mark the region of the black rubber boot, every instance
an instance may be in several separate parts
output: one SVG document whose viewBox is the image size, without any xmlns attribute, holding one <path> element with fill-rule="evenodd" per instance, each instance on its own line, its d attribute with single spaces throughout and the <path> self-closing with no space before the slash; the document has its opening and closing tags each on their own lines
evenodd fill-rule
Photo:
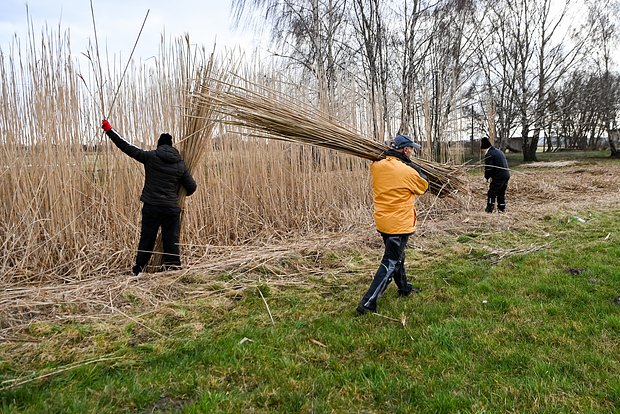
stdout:
<svg viewBox="0 0 620 414">
<path fill-rule="evenodd" d="M 361 316 L 367 313 L 376 313 L 376 309 L 371 309 L 364 306 L 362 305 L 364 304 L 359 304 L 357 308 L 356 309 L 357 314 Z"/>
<path fill-rule="evenodd" d="M 423 290 L 420 288 L 414 287 L 414 286 L 408 283 L 406 289 L 402 290 L 398 290 L 398 297 L 406 297 L 413 293 L 419 293 Z"/>
</svg>

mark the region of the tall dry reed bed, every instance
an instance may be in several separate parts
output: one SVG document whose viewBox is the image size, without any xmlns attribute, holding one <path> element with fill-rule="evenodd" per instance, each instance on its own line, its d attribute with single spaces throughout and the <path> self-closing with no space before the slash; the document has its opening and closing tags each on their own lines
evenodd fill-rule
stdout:
<svg viewBox="0 0 620 414">
<path fill-rule="evenodd" d="M 114 276 L 129 268 L 133 258 L 139 230 L 140 193 L 143 180 L 142 167 L 119 151 L 103 138 L 99 127 L 101 119 L 106 114 L 114 127 L 137 146 L 153 148 L 160 133 L 166 131 L 181 139 L 195 129 L 188 125 L 188 86 L 194 81 L 193 77 L 208 64 L 210 57 L 204 51 L 191 48 L 186 38 L 169 45 L 162 43 L 160 55 L 156 62 L 132 63 L 115 97 L 123 63 L 112 59 L 101 62 L 106 78 L 98 82 L 93 77 L 95 62 L 77 62 L 63 37 L 44 33 L 39 43 L 27 45 L 27 50 L 14 49 L 0 55 L 2 67 L 2 104 L 0 108 L 0 197 L 4 206 L 0 213 L 0 281 L 6 287 L 46 283 L 70 283 Z M 367 161 L 326 150 L 228 133 L 215 123 L 203 157 L 197 163 L 194 173 L 199 185 L 197 193 L 186 200 L 182 237 L 184 260 L 188 265 L 198 265 L 214 245 L 258 244 L 317 232 L 372 228 L 371 199 Z M 431 195 L 421 200 L 422 209 L 442 206 Z M 348 108 L 345 93 L 342 108 Z M 250 66 L 248 73 L 260 73 Z"/>
</svg>

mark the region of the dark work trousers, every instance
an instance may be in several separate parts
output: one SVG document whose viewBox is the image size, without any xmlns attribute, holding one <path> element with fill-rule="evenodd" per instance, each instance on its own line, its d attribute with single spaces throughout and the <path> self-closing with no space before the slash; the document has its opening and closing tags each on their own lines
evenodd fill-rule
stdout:
<svg viewBox="0 0 620 414">
<path fill-rule="evenodd" d="M 489 187 L 487 194 L 487 203 L 486 212 L 493 212 L 496 200 L 497 200 L 498 210 L 501 212 L 505 211 L 506 204 L 505 197 L 506 192 L 509 179 L 496 179 L 492 178 Z"/>
<path fill-rule="evenodd" d="M 180 267 L 179 242 L 180 208 L 156 206 L 144 204 L 142 210 L 141 232 L 136 259 L 136 263 L 133 269 L 133 273 L 137 274 L 144 270 L 152 254 L 155 244 L 159 228 L 161 227 L 164 254 L 163 255 L 163 265 L 169 267 Z"/>
<path fill-rule="evenodd" d="M 405 250 L 409 236 L 408 234 L 402 235 L 389 235 L 381 233 L 384 242 L 385 248 L 384 254 L 380 265 L 368 290 L 362 298 L 360 305 L 372 311 L 376 311 L 377 303 L 378 299 L 388 286 L 393 278 L 400 292 L 406 292 L 412 288 L 408 285 L 404 263 L 405 257 Z"/>
</svg>

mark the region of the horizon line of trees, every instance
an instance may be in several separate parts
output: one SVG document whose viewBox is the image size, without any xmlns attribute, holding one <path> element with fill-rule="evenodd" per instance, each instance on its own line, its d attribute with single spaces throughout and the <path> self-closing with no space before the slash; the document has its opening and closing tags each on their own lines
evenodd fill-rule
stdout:
<svg viewBox="0 0 620 414">
<path fill-rule="evenodd" d="M 237 24 L 254 24 L 257 30 L 270 30 L 272 56 L 280 61 L 282 70 L 312 84 L 317 91 L 316 104 L 325 111 L 335 111 L 342 90 L 356 88 L 369 104 L 369 133 L 375 140 L 384 141 L 399 133 L 409 134 L 426 145 L 435 161 L 446 161 L 446 142 L 468 136 L 488 136 L 503 150 L 516 130 L 520 132 L 524 161 L 535 161 L 539 135 L 560 136 L 561 140 L 555 143 L 581 149 L 595 149 L 606 137 L 613 156 L 618 156 L 618 148 L 609 131 L 617 129 L 620 104 L 620 75 L 614 69 L 614 51 L 618 44 L 619 31 L 616 22 L 620 14 L 618 0 L 407 0 L 233 0 L 232 7 Z M 554 142 L 548 141 L 545 148 L 554 149 Z"/>
</svg>

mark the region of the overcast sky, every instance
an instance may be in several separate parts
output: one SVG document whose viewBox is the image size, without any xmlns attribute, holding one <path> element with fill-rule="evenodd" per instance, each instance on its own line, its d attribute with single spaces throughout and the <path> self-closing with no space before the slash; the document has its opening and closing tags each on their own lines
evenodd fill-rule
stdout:
<svg viewBox="0 0 620 414">
<path fill-rule="evenodd" d="M 216 42 L 218 49 L 240 47 L 249 54 L 256 49 L 265 49 L 267 41 L 260 44 L 261 36 L 248 29 L 232 29 L 231 0 L 92 0 L 100 52 L 103 53 L 106 47 L 110 55 L 120 56 L 124 59 L 128 57 L 135 42 L 146 14 L 150 12 L 135 52 L 134 58 L 146 59 L 157 54 L 162 34 L 166 34 L 166 39 L 176 39 L 188 33 L 193 44 L 200 44 L 210 49 Z M 46 24 L 58 32 L 58 26 L 63 34 L 68 30 L 71 35 L 71 51 L 74 56 L 87 51 L 89 38 L 94 44 L 94 32 L 90 0 L 0 0 L 0 49 L 7 53 L 16 36 L 25 48 L 29 15 L 36 34 L 40 34 L 42 29 Z M 585 13 L 585 7 L 581 1 L 573 5 L 571 16 L 565 20 L 565 24 L 575 24 L 575 15 L 583 17 Z"/>
<path fill-rule="evenodd" d="M 147 11 L 149 14 L 137 47 L 134 56 L 145 59 L 157 53 L 162 34 L 174 39 L 189 33 L 191 42 L 206 45 L 209 49 L 216 42 L 218 48 L 241 46 L 245 51 L 250 51 L 259 46 L 251 32 L 232 29 L 231 0 L 92 0 L 99 46 L 101 54 L 106 46 L 110 54 L 128 57 L 136 40 Z M 87 51 L 89 38 L 94 45 L 94 31 L 90 0 L 0 0 L 0 47 L 4 52 L 8 51 L 16 36 L 21 39 L 26 39 L 29 15 L 36 34 L 40 33 L 45 24 L 57 30 L 59 25 L 62 33 L 68 30 L 71 36 L 71 50 L 74 55 Z"/>
</svg>

